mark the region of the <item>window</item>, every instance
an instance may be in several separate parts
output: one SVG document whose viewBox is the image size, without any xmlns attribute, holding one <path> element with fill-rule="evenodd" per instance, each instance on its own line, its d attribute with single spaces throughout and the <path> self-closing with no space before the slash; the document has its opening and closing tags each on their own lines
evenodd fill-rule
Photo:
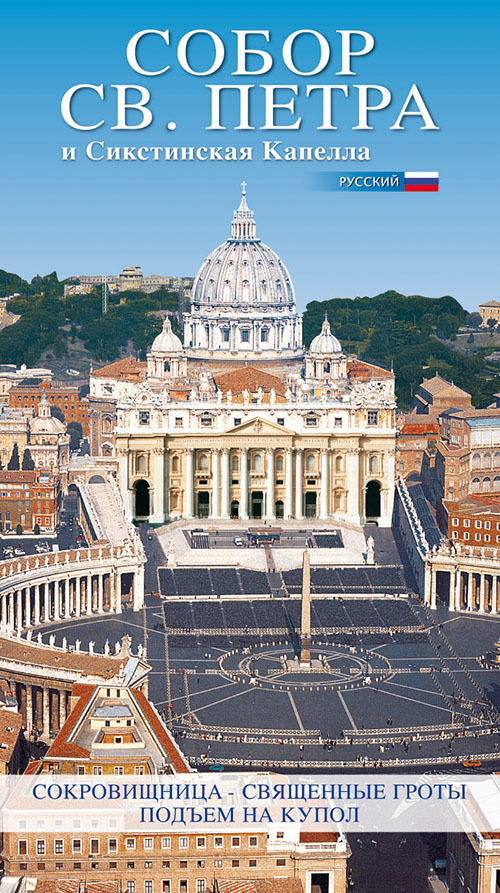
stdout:
<svg viewBox="0 0 500 893">
<path fill-rule="evenodd" d="M 73 862 L 73 869 L 76 870 L 81 870 L 81 862 Z"/>
<path fill-rule="evenodd" d="M 466 541 L 470 539 L 470 536 L 468 532 L 465 532 L 464 535 L 464 540 L 466 540 Z"/>
<path fill-rule="evenodd" d="M 490 530 L 491 528 L 491 522 L 487 521 L 485 521 L 484 526 L 486 530 Z"/>
<path fill-rule="evenodd" d="M 378 411 L 373 410 L 369 410 L 367 413 L 367 425 L 370 426 L 378 426 L 378 422 L 379 416 Z"/>
<path fill-rule="evenodd" d="M 82 843 L 81 839 L 73 839 L 72 844 L 72 850 L 73 854 L 82 852 Z"/>
<path fill-rule="evenodd" d="M 477 533 L 475 535 L 475 541 L 481 541 L 481 534 Z"/>
<path fill-rule="evenodd" d="M 466 528 L 470 527 L 470 521 L 469 519 L 465 519 L 463 522 L 463 526 Z"/>
<path fill-rule="evenodd" d="M 286 865 L 286 860 L 282 858 L 276 860 L 276 865 L 281 867 Z"/>
<path fill-rule="evenodd" d="M 183 418 L 181 417 L 175 417 L 174 426 L 178 428 L 179 427 L 183 427 Z"/>
<path fill-rule="evenodd" d="M 205 861 L 204 859 L 202 860 L 197 860 L 197 867 L 200 868 L 204 868 L 205 866 Z"/>
<path fill-rule="evenodd" d="M 206 846 L 206 838 L 204 837 L 197 837 L 196 843 L 196 847 L 201 848 Z"/>
<path fill-rule="evenodd" d="M 58 870 L 62 870 L 64 867 L 64 863 L 56 862 L 55 865 L 55 869 Z"/>
<path fill-rule="evenodd" d="M 180 860 L 179 865 L 180 869 L 187 869 L 188 865 L 188 864 L 187 860 Z"/>
<path fill-rule="evenodd" d="M 214 847 L 217 848 L 222 848 L 223 846 L 223 837 L 216 836 L 214 839 Z"/>
<path fill-rule="evenodd" d="M 318 425 L 318 421 L 317 417 L 313 416 L 309 416 L 307 417 L 306 418 L 306 426 L 309 427 L 315 427 Z"/>
<path fill-rule="evenodd" d="M 136 843 L 136 839 L 134 838 L 126 838 L 126 849 L 135 849 Z"/>
<path fill-rule="evenodd" d="M 196 882 L 196 893 L 205 893 L 206 889 L 206 883 L 205 879 L 197 879 Z"/>
<path fill-rule="evenodd" d="M 201 419 L 201 425 L 204 427 L 208 427 L 212 426 L 213 421 L 212 417 L 207 415 L 208 416 L 202 416 Z"/>
<path fill-rule="evenodd" d="M 179 881 L 179 893 L 188 893 L 188 881 L 185 879 Z"/>
<path fill-rule="evenodd" d="M 131 861 L 127 862 L 127 869 L 135 869 L 135 863 L 134 861 Z"/>
<path fill-rule="evenodd" d="M 457 518 L 452 518 L 452 526 L 456 527 L 457 526 L 459 525 L 459 519 Z"/>
<path fill-rule="evenodd" d="M 171 837 L 162 837 L 161 840 L 161 845 L 163 849 L 167 849 L 171 847 Z"/>
<path fill-rule="evenodd" d="M 335 427 L 342 427 L 343 421 L 342 417 L 335 417 L 335 423 L 334 421 Z"/>
<path fill-rule="evenodd" d="M 102 771 L 102 766 L 94 766 L 93 769 L 93 775 L 97 775 L 100 776 L 103 774 Z"/>
<path fill-rule="evenodd" d="M 490 542 L 490 536 L 489 534 L 485 534 L 484 537 L 484 541 L 486 542 Z"/>
<path fill-rule="evenodd" d="M 109 869 L 112 870 L 116 870 L 117 868 L 117 862 L 111 861 L 109 863 Z"/>
<path fill-rule="evenodd" d="M 57 854 L 63 854 L 64 852 L 64 843 L 62 839 L 56 839 L 54 842 L 54 853 Z"/>
<path fill-rule="evenodd" d="M 170 869 L 170 861 L 163 861 L 162 866 L 165 869 Z"/>
<path fill-rule="evenodd" d="M 150 415 L 149 411 L 140 411 L 139 414 L 139 424 L 142 425 L 148 425 L 150 420 Z"/>
<path fill-rule="evenodd" d="M 222 860 L 220 859 L 215 859 L 215 860 L 214 864 L 216 868 L 222 868 Z"/>
<path fill-rule="evenodd" d="M 234 847 L 239 847 L 240 845 L 240 837 L 238 836 L 236 836 L 231 838 L 231 846 Z"/>
<path fill-rule="evenodd" d="M 152 861 L 145 861 L 144 865 L 145 869 L 152 869 L 153 865 Z"/>
<path fill-rule="evenodd" d="M 144 893 L 153 893 L 153 881 L 151 880 L 145 880 L 144 885 Z"/>
<path fill-rule="evenodd" d="M 78 765 L 76 768 L 76 774 L 79 775 L 84 775 L 85 773 L 85 766 L 81 765 Z"/>
<path fill-rule="evenodd" d="M 188 848 L 189 844 L 189 840 L 188 837 L 180 837 L 179 840 L 179 847 L 180 849 L 184 849 Z"/>
<path fill-rule="evenodd" d="M 130 880 L 128 881 L 127 882 L 127 889 L 128 893 L 135 893 L 135 882 L 134 880 Z"/>
<path fill-rule="evenodd" d="M 27 855 L 27 841 L 28 840 L 24 839 L 18 841 L 18 854 L 21 855 Z"/>
<path fill-rule="evenodd" d="M 247 329 L 242 329 L 241 332 L 241 339 L 242 343 L 248 343 L 249 341 L 249 330 Z"/>
<path fill-rule="evenodd" d="M 124 767 L 122 766 L 115 766 L 114 769 L 114 774 L 117 775 L 123 775 L 124 773 Z M 122 743 L 122 737 L 115 736 L 115 743 Z"/>
<path fill-rule="evenodd" d="M 458 531 L 452 531 L 452 538 L 454 539 L 458 539 Z"/>
<path fill-rule="evenodd" d="M 249 867 L 256 867 L 257 865 L 257 860 L 253 859 L 250 859 L 249 862 Z"/>
<path fill-rule="evenodd" d="M 170 879 L 165 879 L 163 880 L 162 881 L 162 893 L 171 893 Z"/>
<path fill-rule="evenodd" d="M 258 845 L 258 840 L 257 836 L 250 836 L 249 839 L 249 846 L 252 847 L 257 847 Z"/>
<path fill-rule="evenodd" d="M 239 859 L 232 859 L 232 867 L 239 867 Z"/>
<path fill-rule="evenodd" d="M 235 418 L 234 421 L 234 425 L 237 426 L 241 425 L 241 418 Z"/>
<path fill-rule="evenodd" d="M 280 426 L 284 426 L 285 424 L 285 419 L 280 417 L 281 418 L 277 418 L 277 422 Z"/>
<path fill-rule="evenodd" d="M 153 838 L 149 837 L 144 839 L 144 849 L 153 849 Z"/>
<path fill-rule="evenodd" d="M 477 529 L 481 529 L 482 526 L 482 522 L 478 520 L 476 520 L 475 523 L 475 528 Z"/>
<path fill-rule="evenodd" d="M 116 838 L 111 838 L 113 839 L 108 839 L 108 852 L 111 853 L 118 853 L 117 840 Z"/>
<path fill-rule="evenodd" d="M 259 472 L 263 470 L 263 458 L 261 454 L 255 454 L 253 457 L 253 470 Z"/>
</svg>

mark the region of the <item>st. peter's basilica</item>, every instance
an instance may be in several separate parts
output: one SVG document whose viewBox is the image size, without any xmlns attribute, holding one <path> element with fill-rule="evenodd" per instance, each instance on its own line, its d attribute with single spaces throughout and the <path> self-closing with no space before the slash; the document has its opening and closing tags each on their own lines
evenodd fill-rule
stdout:
<svg viewBox="0 0 500 893">
<path fill-rule="evenodd" d="M 190 312 L 184 314 L 184 342 L 174 333 L 168 316 L 144 363 L 125 358 L 91 374 L 91 447 L 94 454 L 117 457 L 119 486 L 131 518 L 158 524 L 179 518 L 266 519 L 334 518 L 359 525 L 367 520 L 390 527 L 394 490 L 395 407 L 393 373 L 345 354 L 327 319 L 307 350 L 302 345 L 302 315 L 297 313 L 294 289 L 288 269 L 276 253 L 258 238 L 253 212 L 248 208 L 244 183 L 241 202 L 233 217 L 230 237 L 205 258 L 193 283 Z"/>
</svg>

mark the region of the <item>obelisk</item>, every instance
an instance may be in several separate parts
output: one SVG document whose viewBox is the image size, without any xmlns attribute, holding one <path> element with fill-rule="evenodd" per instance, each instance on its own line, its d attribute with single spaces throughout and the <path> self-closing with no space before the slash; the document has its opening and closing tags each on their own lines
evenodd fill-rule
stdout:
<svg viewBox="0 0 500 893">
<path fill-rule="evenodd" d="M 301 611 L 300 655 L 300 666 L 304 668 L 311 668 L 311 615 L 310 592 L 310 555 L 307 547 L 303 554 L 302 592 Z"/>
</svg>

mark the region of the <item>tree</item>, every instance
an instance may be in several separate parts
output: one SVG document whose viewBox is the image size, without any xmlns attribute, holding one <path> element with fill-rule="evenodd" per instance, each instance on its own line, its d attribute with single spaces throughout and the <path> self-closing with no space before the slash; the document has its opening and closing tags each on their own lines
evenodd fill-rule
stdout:
<svg viewBox="0 0 500 893">
<path fill-rule="evenodd" d="M 19 470 L 20 468 L 19 450 L 17 442 L 14 445 L 11 456 L 8 463 L 7 468 L 9 470 Z"/>
<path fill-rule="evenodd" d="M 19 522 L 16 527 L 16 534 L 17 536 L 21 536 L 23 533 L 23 529 L 21 524 Z"/>
<path fill-rule="evenodd" d="M 487 321 L 487 326 L 491 329 L 495 328 L 497 324 L 497 322 L 495 319 L 490 317 Z"/>
<path fill-rule="evenodd" d="M 83 430 L 81 424 L 78 422 L 70 422 L 67 426 L 67 432 L 70 437 L 70 449 L 74 451 L 78 449 L 80 445 L 80 441 L 83 436 Z"/>
<path fill-rule="evenodd" d="M 56 405 L 52 404 L 50 408 L 51 416 L 56 418 L 62 422 L 66 421 L 65 420 L 65 416 L 61 409 Z"/>
<path fill-rule="evenodd" d="M 35 463 L 30 452 L 29 448 L 26 448 L 23 453 L 22 466 L 22 470 L 28 470 L 30 471 L 35 469 Z"/>
</svg>

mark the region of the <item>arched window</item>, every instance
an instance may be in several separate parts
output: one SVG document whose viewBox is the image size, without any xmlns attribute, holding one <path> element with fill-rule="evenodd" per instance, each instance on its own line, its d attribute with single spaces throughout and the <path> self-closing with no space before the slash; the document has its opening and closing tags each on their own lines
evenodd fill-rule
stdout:
<svg viewBox="0 0 500 893">
<path fill-rule="evenodd" d="M 232 455 L 231 466 L 233 472 L 237 472 L 239 469 L 239 459 L 237 454 Z"/>
<path fill-rule="evenodd" d="M 342 472 L 344 467 L 343 461 L 343 457 L 339 455 L 339 456 L 336 457 L 335 462 L 335 469 L 337 473 Z"/>
<path fill-rule="evenodd" d="M 306 471 L 311 472 L 315 471 L 316 465 L 316 460 L 314 455 L 312 454 L 308 454 L 306 458 Z"/>
<path fill-rule="evenodd" d="M 491 453 L 488 452 L 483 455 L 483 463 L 482 463 L 484 468 L 490 468 L 491 466 Z"/>
<path fill-rule="evenodd" d="M 493 490 L 496 491 L 500 491 L 500 476 L 495 476 L 493 483 Z"/>
<path fill-rule="evenodd" d="M 344 491 L 337 488 L 334 492 L 334 511 L 339 512 L 343 511 L 345 502 L 344 499 Z"/>
<path fill-rule="evenodd" d="M 170 372 L 170 363 L 167 359 L 164 363 L 164 372 Z"/>
<path fill-rule="evenodd" d="M 106 433 L 110 433 L 112 430 L 112 421 L 111 417 L 107 416 L 104 416 L 103 421 L 103 431 Z"/>
<path fill-rule="evenodd" d="M 283 471 L 283 457 L 279 454 L 276 459 L 276 470 L 279 471 Z"/>
<path fill-rule="evenodd" d="M 370 473 L 374 473 L 378 472 L 379 468 L 379 461 L 377 456 L 371 456 L 369 460 L 369 469 Z"/>
<path fill-rule="evenodd" d="M 474 493 L 478 493 L 480 489 L 480 482 L 479 478 L 474 478 L 472 481 L 472 492 Z"/>
<path fill-rule="evenodd" d="M 493 460 L 494 467 L 496 467 L 500 466 L 500 452 L 495 452 Z"/>
<path fill-rule="evenodd" d="M 323 368 L 324 372 L 327 374 L 329 374 L 331 370 L 331 366 L 330 362 L 325 362 Z"/>
<path fill-rule="evenodd" d="M 258 453 L 253 455 L 253 470 L 259 472 L 263 470 L 263 459 L 262 454 Z"/>
<path fill-rule="evenodd" d="M 178 473 L 180 469 L 180 461 L 179 456 L 173 456 L 172 461 L 172 472 L 174 473 Z"/>
<path fill-rule="evenodd" d="M 472 460 L 472 468 L 480 468 L 481 466 L 481 459 L 480 455 L 476 453 L 476 454 L 473 455 Z"/>
<path fill-rule="evenodd" d="M 491 480 L 489 477 L 485 477 L 483 481 L 483 492 L 490 492 L 491 490 Z"/>
<path fill-rule="evenodd" d="M 147 473 L 147 469 L 146 456 L 143 454 L 138 454 L 136 458 L 136 473 L 141 474 Z"/>
<path fill-rule="evenodd" d="M 207 455 L 205 454 L 200 454 L 199 458 L 198 459 L 198 469 L 201 471 L 208 471 L 209 469 L 209 460 Z"/>
</svg>

